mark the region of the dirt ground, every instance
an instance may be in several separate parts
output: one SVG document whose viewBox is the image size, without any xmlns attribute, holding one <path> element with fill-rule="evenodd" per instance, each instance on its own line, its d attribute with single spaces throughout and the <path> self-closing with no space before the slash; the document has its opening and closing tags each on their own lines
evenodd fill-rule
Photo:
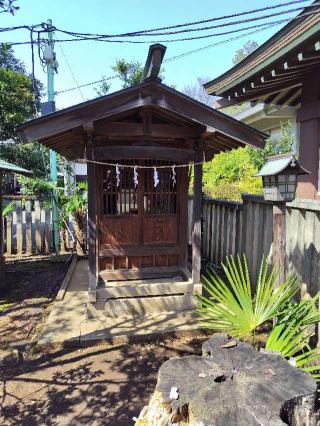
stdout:
<svg viewBox="0 0 320 426">
<path fill-rule="evenodd" d="M 209 337 L 204 334 L 200 334 L 196 337 L 175 339 L 171 338 L 153 343 L 113 346 L 102 344 L 91 348 L 79 349 L 59 349 L 36 355 L 33 359 L 25 360 L 13 368 L 7 368 L 0 371 L 0 422 L 1 426 L 12 425 L 48 425 L 52 426 L 69 425 L 102 425 L 127 426 L 135 424 L 133 418 L 138 416 L 143 406 L 146 405 L 154 389 L 158 370 L 161 364 L 169 358 L 197 353 L 201 354 L 201 343 Z"/>
<path fill-rule="evenodd" d="M 6 347 L 10 344 L 17 344 L 30 341 L 41 325 L 43 320 L 50 311 L 50 303 L 55 296 L 67 271 L 68 267 L 67 261 L 70 256 L 64 256 L 43 258 L 39 259 L 35 258 L 15 260 L 14 262 L 7 261 L 5 268 L 5 281 L 0 284 L 0 348 Z"/>
</svg>

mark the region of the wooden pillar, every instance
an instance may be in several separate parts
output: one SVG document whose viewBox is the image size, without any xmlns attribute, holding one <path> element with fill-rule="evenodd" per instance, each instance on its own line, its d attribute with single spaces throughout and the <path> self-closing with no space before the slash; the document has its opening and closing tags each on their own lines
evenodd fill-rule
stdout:
<svg viewBox="0 0 320 426">
<path fill-rule="evenodd" d="M 3 195 L 2 191 L 3 179 L 3 171 L 0 170 L 0 276 L 1 278 L 4 274 L 4 232 L 3 213 L 2 215 L 3 207 Z"/>
<path fill-rule="evenodd" d="M 305 77 L 302 82 L 302 90 L 301 107 L 297 114 L 297 120 L 300 124 L 299 149 L 299 158 L 302 166 L 306 168 L 312 174 L 299 177 L 297 192 L 297 198 L 314 199 L 319 198 L 318 191 L 320 191 L 319 184 L 319 168 L 320 130 L 320 68 Z"/>
<path fill-rule="evenodd" d="M 94 303 L 96 300 L 97 274 L 97 266 L 96 257 L 98 254 L 96 248 L 97 229 L 96 210 L 96 195 L 95 169 L 96 165 L 88 161 L 87 166 L 88 194 L 88 252 L 89 274 L 89 288 L 88 301 Z M 92 159 L 92 153 L 91 147 L 88 153 L 88 159 Z"/>
<path fill-rule="evenodd" d="M 286 202 L 280 202 L 278 203 L 274 203 L 273 208 L 273 238 L 272 257 L 273 263 L 279 270 L 279 274 L 278 285 L 283 284 L 286 278 Z"/>
<path fill-rule="evenodd" d="M 200 283 L 201 273 L 201 229 L 202 207 L 202 170 L 203 172 L 202 164 L 194 165 L 194 183 L 193 188 L 194 192 L 193 201 L 193 221 L 192 244 L 192 279 L 194 284 Z M 196 151 L 195 158 L 195 163 L 203 161 L 203 153 L 202 149 Z"/>
</svg>

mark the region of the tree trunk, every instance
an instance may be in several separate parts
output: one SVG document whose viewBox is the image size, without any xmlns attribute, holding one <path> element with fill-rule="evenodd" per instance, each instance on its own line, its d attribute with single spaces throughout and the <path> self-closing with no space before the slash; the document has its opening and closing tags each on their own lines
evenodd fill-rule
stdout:
<svg viewBox="0 0 320 426">
<path fill-rule="evenodd" d="M 73 221 L 74 229 L 76 244 L 76 250 L 78 255 L 86 255 L 87 253 L 87 242 L 86 221 L 86 215 L 83 213 L 78 212 L 73 214 Z"/>
<path fill-rule="evenodd" d="M 307 373 L 290 365 L 287 360 L 278 355 L 258 353 L 251 345 L 234 340 L 229 340 L 226 335 L 217 334 L 202 345 L 203 356 L 191 356 L 169 359 L 160 367 L 156 389 L 147 407 L 143 409 L 135 426 L 166 426 L 172 423 L 179 425 L 204 425 L 273 426 L 287 424 L 297 426 L 307 425 L 316 426 L 317 422 L 315 411 L 316 395 L 316 384 L 313 378 Z"/>
</svg>

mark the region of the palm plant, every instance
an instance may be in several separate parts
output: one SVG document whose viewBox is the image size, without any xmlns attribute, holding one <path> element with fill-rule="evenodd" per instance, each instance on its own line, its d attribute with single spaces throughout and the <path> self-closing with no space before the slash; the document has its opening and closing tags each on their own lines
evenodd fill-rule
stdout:
<svg viewBox="0 0 320 426">
<path fill-rule="evenodd" d="M 243 263 L 239 255 L 236 259 L 232 257 L 226 259 L 226 264 L 222 264 L 223 270 L 227 278 L 227 284 L 222 279 L 212 268 L 204 279 L 204 286 L 209 296 L 199 296 L 198 312 L 204 319 L 202 323 L 206 327 L 211 329 L 224 331 L 233 336 L 239 338 L 246 340 L 252 337 L 254 343 L 257 328 L 266 322 L 273 319 L 278 313 L 282 311 L 299 289 L 299 283 L 297 277 L 291 275 L 284 283 L 277 287 L 278 275 L 277 271 L 274 267 L 270 267 L 266 259 L 262 261 L 257 282 L 255 296 L 253 293 L 246 258 L 243 256 Z"/>
<path fill-rule="evenodd" d="M 8 216 L 13 213 L 16 208 L 16 202 L 12 201 L 3 207 L 2 215 L 4 218 Z"/>
<path fill-rule="evenodd" d="M 66 216 L 71 215 L 73 219 L 73 223 L 75 234 L 77 252 L 82 255 L 87 253 L 87 183 L 84 182 L 79 184 L 71 189 L 71 194 L 66 197 L 66 201 L 63 205 L 61 210 L 63 211 Z"/>
<path fill-rule="evenodd" d="M 51 194 L 54 189 L 57 197 L 56 199 L 59 213 L 59 225 L 60 229 L 65 230 L 69 219 L 69 215 L 71 215 L 73 219 L 74 232 L 76 241 L 76 247 L 78 254 L 86 254 L 87 252 L 86 224 L 87 208 L 87 183 L 80 183 L 75 186 L 75 185 L 68 184 L 68 194 L 66 194 L 64 187 L 59 187 L 58 185 L 39 178 L 24 177 L 21 181 L 26 195 L 37 195 L 41 200 L 42 206 L 50 206 L 51 202 Z"/>
<path fill-rule="evenodd" d="M 310 373 L 316 380 L 320 382 L 320 365 L 318 361 L 320 357 L 320 349 L 311 349 L 309 341 L 314 332 L 314 325 L 320 321 L 320 313 L 317 308 L 320 292 L 310 300 L 303 300 L 298 303 L 293 303 L 292 299 L 300 287 L 298 277 L 291 274 L 284 283 L 278 286 L 278 274 L 276 269 L 268 264 L 267 260 L 263 259 L 260 268 L 255 293 L 253 295 L 246 259 L 236 258 L 231 257 L 226 259 L 226 264 L 221 264 L 227 279 L 226 283 L 212 268 L 203 279 L 208 296 L 199 296 L 198 313 L 204 318 L 202 324 L 206 327 L 214 330 L 227 332 L 231 336 L 246 340 L 251 338 L 254 346 L 257 328 L 269 321 L 274 320 L 275 323 L 266 341 L 266 349 L 279 352 L 284 357 L 293 358 L 296 366 Z"/>
<path fill-rule="evenodd" d="M 309 300 L 303 300 L 296 304 L 289 304 L 285 310 L 278 316 L 277 321 L 268 338 L 266 344 L 267 349 L 279 352 L 283 356 L 293 358 L 295 365 L 300 368 L 311 373 L 314 378 L 318 381 L 320 380 L 320 365 L 319 361 L 320 355 L 320 348 L 312 349 L 309 344 L 310 339 L 314 333 L 314 325 L 320 321 L 320 313 L 317 307 L 317 301 L 319 300 L 320 292 Z"/>
</svg>

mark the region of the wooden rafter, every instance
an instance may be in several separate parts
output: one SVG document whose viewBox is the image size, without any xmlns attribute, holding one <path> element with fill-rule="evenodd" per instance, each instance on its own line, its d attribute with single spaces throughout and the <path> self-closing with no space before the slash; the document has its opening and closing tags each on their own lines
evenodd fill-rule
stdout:
<svg viewBox="0 0 320 426">
<path fill-rule="evenodd" d="M 203 137 L 213 129 L 219 133 L 223 134 L 225 139 L 230 141 L 232 146 L 240 146 L 246 143 L 259 147 L 263 146 L 265 135 L 261 132 L 250 127 L 221 112 L 195 101 L 181 93 L 173 89 L 156 82 L 148 82 L 90 101 L 30 121 L 20 126 L 20 132 L 27 141 L 37 140 L 70 159 L 76 156 L 83 158 L 86 136 L 89 126 L 95 143 L 100 142 L 109 145 L 111 140 L 144 140 L 173 141 L 180 140 L 184 142 L 189 150 L 193 143 L 189 144 L 188 140 L 195 140 Z"/>
</svg>

